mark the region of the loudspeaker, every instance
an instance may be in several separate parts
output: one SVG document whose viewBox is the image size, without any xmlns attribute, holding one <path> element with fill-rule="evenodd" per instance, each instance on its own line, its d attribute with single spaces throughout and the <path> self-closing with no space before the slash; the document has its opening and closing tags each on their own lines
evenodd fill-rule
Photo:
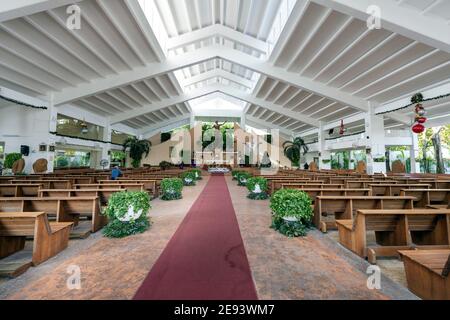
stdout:
<svg viewBox="0 0 450 320">
<path fill-rule="evenodd" d="M 328 134 L 331 135 L 334 133 L 334 129 L 333 128 L 329 130 Z"/>
<path fill-rule="evenodd" d="M 29 146 L 25 145 L 21 145 L 20 150 L 22 155 L 24 156 L 28 156 L 30 151 L 30 150 Z"/>
</svg>

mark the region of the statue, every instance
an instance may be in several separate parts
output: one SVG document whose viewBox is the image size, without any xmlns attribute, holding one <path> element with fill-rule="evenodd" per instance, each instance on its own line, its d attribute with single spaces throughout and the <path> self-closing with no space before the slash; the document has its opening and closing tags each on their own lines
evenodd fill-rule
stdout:
<svg viewBox="0 0 450 320">
<path fill-rule="evenodd" d="M 224 122 L 221 124 L 220 125 L 218 121 L 215 121 L 215 122 L 213 126 L 214 129 L 219 130 L 220 130 L 223 125 L 225 125 L 226 122 Z"/>
</svg>

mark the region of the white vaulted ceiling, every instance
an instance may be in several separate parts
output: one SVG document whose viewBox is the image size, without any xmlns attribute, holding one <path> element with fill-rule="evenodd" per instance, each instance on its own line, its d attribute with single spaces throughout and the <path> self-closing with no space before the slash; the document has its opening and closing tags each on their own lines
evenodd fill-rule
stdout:
<svg viewBox="0 0 450 320">
<path fill-rule="evenodd" d="M 350 117 L 357 120 L 348 126 L 356 131 L 364 128 L 361 122 L 370 105 L 377 109 L 402 107 L 404 100 L 419 91 L 432 90 L 450 83 L 450 44 L 444 33 L 450 34 L 448 0 L 375 0 L 369 1 L 325 0 L 86 0 L 77 2 L 81 9 L 82 29 L 71 31 L 66 26 L 66 6 L 58 7 L 58 1 L 30 0 L 46 4 L 43 11 L 30 7 L 22 11 L 28 14 L 22 17 L 13 11 L 2 14 L 0 4 L 0 85 L 33 96 L 53 96 L 57 106 L 69 103 L 110 118 L 112 123 L 121 123 L 136 129 L 147 131 L 189 119 L 192 110 L 189 102 L 195 99 L 216 99 L 218 93 L 245 104 L 244 112 L 251 123 L 281 128 L 292 134 L 302 134 L 323 124 L 333 123 Z M 394 19 L 389 13 L 379 30 L 368 30 L 366 23 L 365 2 L 396 11 Z M 410 125 L 413 115 L 410 109 L 385 114 L 385 126 L 391 128 L 400 128 Z M 450 101 L 444 100 L 430 106 L 429 117 L 450 117 Z M 423 31 L 408 29 L 410 19 L 427 24 Z M 432 16 L 433 23 L 427 23 Z"/>
</svg>

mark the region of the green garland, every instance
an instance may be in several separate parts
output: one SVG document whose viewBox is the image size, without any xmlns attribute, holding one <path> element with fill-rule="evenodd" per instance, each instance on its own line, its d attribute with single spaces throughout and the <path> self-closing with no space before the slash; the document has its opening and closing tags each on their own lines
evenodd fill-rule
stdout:
<svg viewBox="0 0 450 320">
<path fill-rule="evenodd" d="M 35 109 L 45 110 L 49 109 L 47 107 L 43 106 L 37 106 L 22 102 L 14 99 L 8 98 L 2 95 L 0 95 L 0 99 L 10 102 L 11 102 L 17 105 L 23 106 Z"/>
<path fill-rule="evenodd" d="M 408 108 L 419 103 L 421 103 L 429 101 L 437 100 L 445 98 L 450 97 L 450 93 L 441 95 L 434 97 L 426 99 L 423 99 L 423 95 L 421 93 L 417 93 L 412 97 L 411 102 L 410 104 L 395 109 L 382 112 L 376 113 L 376 115 L 381 115 L 389 113 L 394 112 Z"/>
<path fill-rule="evenodd" d="M 120 144 L 114 143 L 110 141 L 106 141 L 104 140 L 87 138 L 75 136 L 68 135 L 62 134 L 55 132 L 49 132 L 50 134 L 62 137 L 77 139 L 88 141 L 104 143 L 109 144 L 117 145 L 122 147 L 124 145 Z"/>
</svg>

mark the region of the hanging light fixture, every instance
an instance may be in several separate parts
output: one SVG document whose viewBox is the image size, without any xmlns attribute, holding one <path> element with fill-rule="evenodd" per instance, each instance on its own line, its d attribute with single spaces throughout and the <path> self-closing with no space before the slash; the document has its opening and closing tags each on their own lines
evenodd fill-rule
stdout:
<svg viewBox="0 0 450 320">
<path fill-rule="evenodd" d="M 87 134 L 88 132 L 88 127 L 87 123 L 86 123 L 84 118 L 83 117 L 83 122 L 80 124 L 81 128 L 81 133 L 83 134 Z"/>
<path fill-rule="evenodd" d="M 343 119 L 341 119 L 341 124 L 339 134 L 342 135 L 344 134 L 346 130 L 344 126 Z"/>
</svg>

